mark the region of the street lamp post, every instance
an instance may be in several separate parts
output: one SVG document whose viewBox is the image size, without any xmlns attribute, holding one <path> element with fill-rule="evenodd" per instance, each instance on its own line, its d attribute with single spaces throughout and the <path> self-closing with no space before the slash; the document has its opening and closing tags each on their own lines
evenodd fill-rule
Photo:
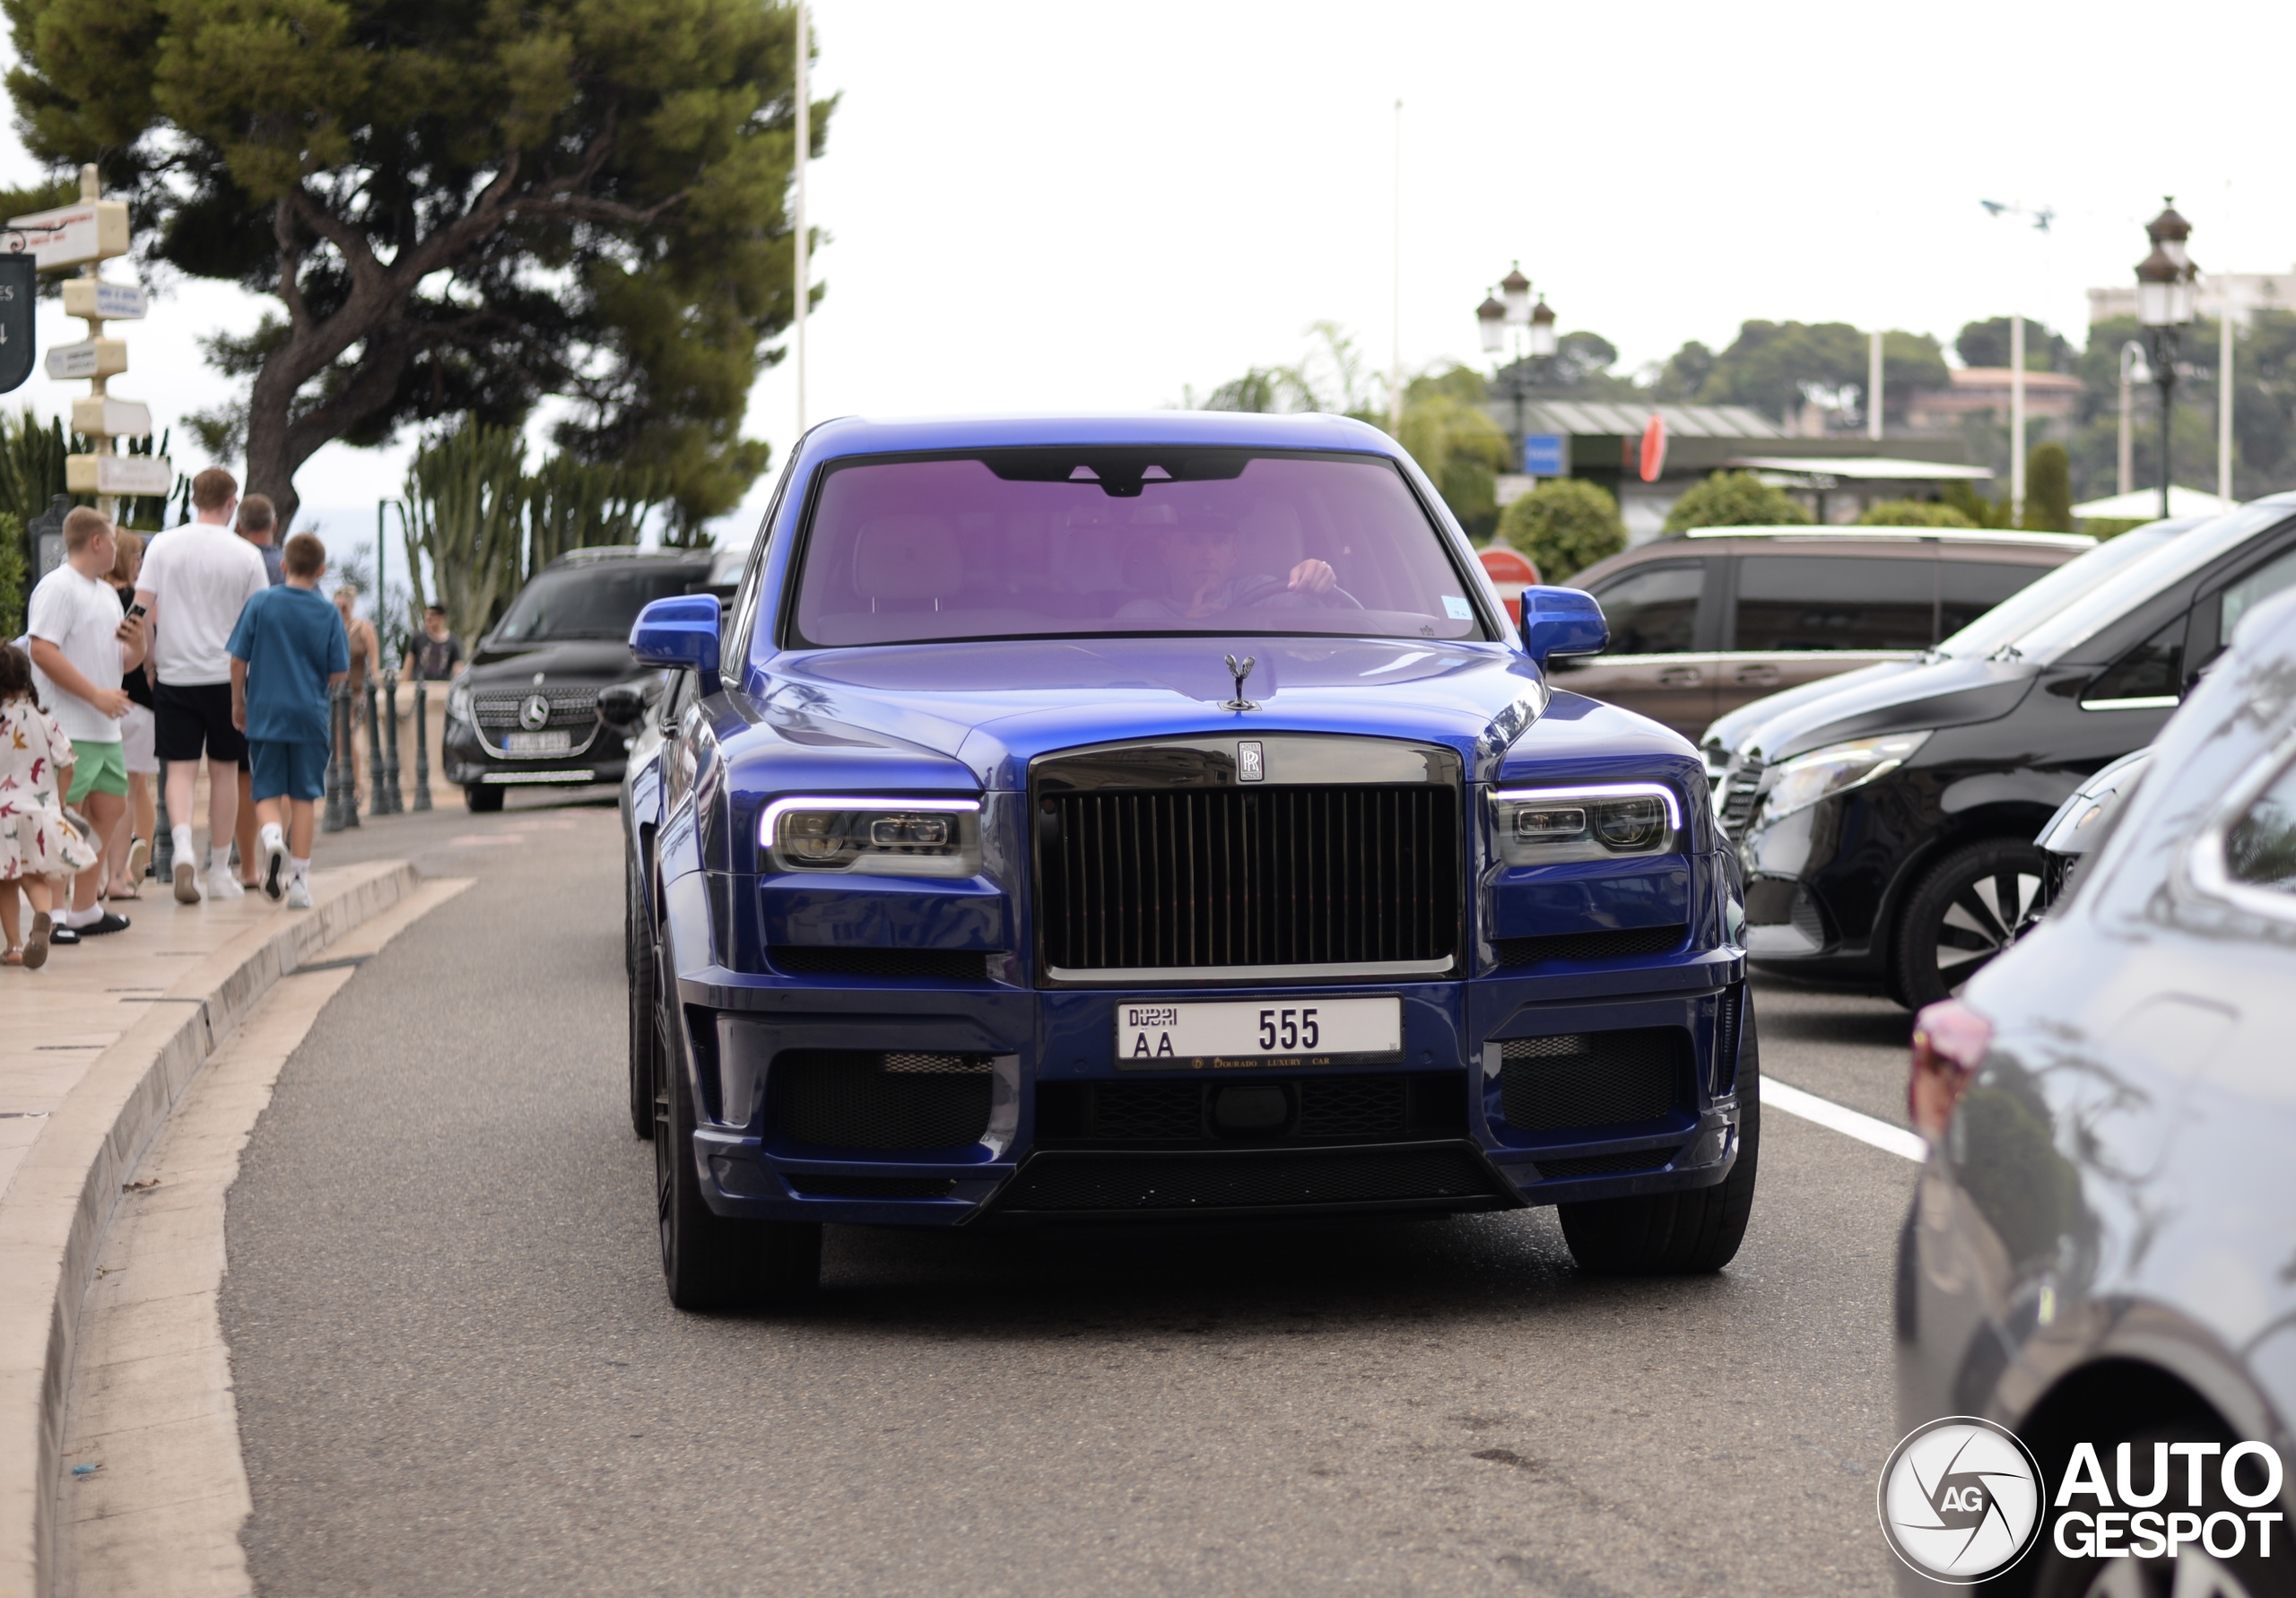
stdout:
<svg viewBox="0 0 2296 1598">
<path fill-rule="evenodd" d="M 1476 312 L 1483 351 L 1494 358 L 1494 373 L 1513 402 L 1513 462 L 1518 472 L 1522 466 L 1526 431 L 1525 402 L 1536 379 L 1544 378 L 1557 347 L 1554 314 L 1540 294 L 1534 304 L 1531 282 L 1520 273 L 1518 261 L 1495 291 L 1490 291 Z M 1508 334 L 1510 328 L 1524 329 L 1518 350 Z"/>
<path fill-rule="evenodd" d="M 2164 211 L 2146 227 L 2153 250 L 2135 269 L 2139 288 L 2139 318 L 2145 332 L 2150 364 L 2161 394 L 2161 516 L 2165 520 L 2170 515 L 2172 467 L 2171 429 L 2177 355 L 2183 328 L 2194 319 L 2192 282 L 2196 272 L 2187 248 L 2191 226 L 2174 210 L 2171 197 L 2164 203 Z"/>
<path fill-rule="evenodd" d="M 2134 340 L 2125 341 L 2119 353 L 2118 461 L 2117 492 L 2124 497 L 2134 491 L 2134 471 L 2133 385 L 2151 383 L 2152 378 L 2142 344 Z"/>
</svg>

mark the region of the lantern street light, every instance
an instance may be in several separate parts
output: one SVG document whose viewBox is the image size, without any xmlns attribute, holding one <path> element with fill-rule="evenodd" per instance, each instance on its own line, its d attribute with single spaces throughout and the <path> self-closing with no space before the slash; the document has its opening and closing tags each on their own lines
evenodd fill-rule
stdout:
<svg viewBox="0 0 2296 1598">
<path fill-rule="evenodd" d="M 1513 456 L 1516 470 L 1521 470 L 1525 433 L 1524 405 L 1529 391 L 1548 376 L 1557 347 L 1554 314 L 1540 294 L 1534 304 L 1532 285 L 1515 262 L 1508 274 L 1476 309 L 1482 350 L 1494 358 L 1494 378 L 1513 402 Z M 1512 327 L 1524 330 L 1520 341 L 1509 337 Z"/>
<path fill-rule="evenodd" d="M 2144 331 L 2150 364 L 2161 394 L 2161 517 L 2169 517 L 2172 468 L 2171 428 L 2177 353 L 2183 328 L 2193 321 L 2193 282 L 2197 271 L 2187 252 L 2190 224 L 2173 210 L 2172 197 L 2164 202 L 2165 210 L 2146 227 L 2153 251 L 2137 267 L 2139 318 Z"/>
</svg>

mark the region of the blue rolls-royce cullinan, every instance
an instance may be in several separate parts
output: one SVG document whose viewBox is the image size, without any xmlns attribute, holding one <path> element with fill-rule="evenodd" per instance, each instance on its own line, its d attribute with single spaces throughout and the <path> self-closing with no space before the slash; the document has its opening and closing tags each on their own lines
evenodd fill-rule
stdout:
<svg viewBox="0 0 2296 1598">
<path fill-rule="evenodd" d="M 671 672 L 628 785 L 632 1116 L 655 1143 L 663 1264 L 674 1301 L 695 1308 L 788 1300 L 817 1285 L 822 1222 L 917 1226 L 1493 1209 L 1553 1203 L 1580 1265 L 1603 1272 L 1710 1272 L 1734 1256 L 1752 1203 L 1758 1144 L 1756 1040 L 1744 982 L 1742 892 L 1692 745 L 1654 722 L 1552 687 L 1545 660 L 1604 647 L 1601 611 L 1583 593 L 1532 588 L 1519 637 L 1428 478 L 1385 434 L 1337 417 L 1173 413 L 1126 418 L 826 423 L 788 461 L 736 595 L 657 600 L 631 631 L 632 653 Z"/>
</svg>

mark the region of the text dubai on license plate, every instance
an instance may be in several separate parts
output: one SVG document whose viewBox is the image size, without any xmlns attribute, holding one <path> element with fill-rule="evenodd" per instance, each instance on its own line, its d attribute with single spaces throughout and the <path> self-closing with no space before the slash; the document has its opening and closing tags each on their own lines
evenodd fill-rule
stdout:
<svg viewBox="0 0 2296 1598">
<path fill-rule="evenodd" d="M 1117 1061 L 1123 1069 L 1199 1069 L 1361 1064 L 1392 1061 L 1401 1055 L 1400 1000 L 1393 996 L 1309 1002 L 1262 1001 L 1178 1003 L 1121 1003 L 1117 1013 Z"/>
</svg>

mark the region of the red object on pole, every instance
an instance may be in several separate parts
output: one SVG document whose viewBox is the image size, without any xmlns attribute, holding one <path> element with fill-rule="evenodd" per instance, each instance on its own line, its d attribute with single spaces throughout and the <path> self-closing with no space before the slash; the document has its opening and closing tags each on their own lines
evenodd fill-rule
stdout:
<svg viewBox="0 0 2296 1598">
<path fill-rule="evenodd" d="M 1535 564 L 1518 551 L 1509 548 L 1492 548 L 1478 551 L 1481 563 L 1500 595 L 1509 615 L 1519 628 L 1521 624 L 1521 594 L 1526 586 L 1540 585 L 1541 579 Z"/>
<path fill-rule="evenodd" d="M 1649 417 L 1642 435 L 1639 459 L 1639 474 L 1642 482 L 1656 482 L 1664 471 L 1667 441 L 1665 424 L 1660 415 L 1654 413 Z"/>
</svg>

